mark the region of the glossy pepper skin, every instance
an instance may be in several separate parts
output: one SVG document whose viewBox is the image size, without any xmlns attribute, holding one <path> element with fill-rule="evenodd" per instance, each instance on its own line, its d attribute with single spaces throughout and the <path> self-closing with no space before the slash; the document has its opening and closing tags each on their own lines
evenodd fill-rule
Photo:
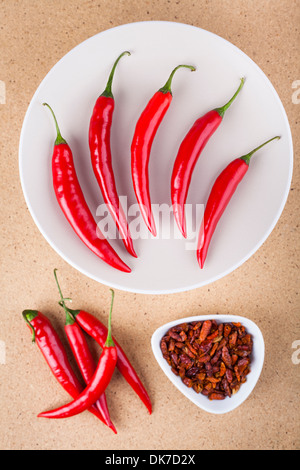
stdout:
<svg viewBox="0 0 300 470">
<path fill-rule="evenodd" d="M 75 319 L 77 324 L 81 327 L 83 331 L 96 341 L 101 348 L 103 348 L 108 334 L 108 328 L 93 315 L 83 310 L 79 310 L 71 309 L 66 306 L 64 301 L 69 299 L 64 299 L 60 290 L 61 300 L 59 303 L 71 317 Z M 152 411 L 152 407 L 150 399 L 146 390 L 133 367 L 130 362 L 125 353 L 114 337 L 113 339 L 117 352 L 117 367 L 125 379 L 137 394 L 148 410 L 150 415 Z"/>
<path fill-rule="evenodd" d="M 70 417 L 78 414 L 86 410 L 95 403 L 104 392 L 109 384 L 116 366 L 117 358 L 117 350 L 111 336 L 111 321 L 112 303 L 109 318 L 109 324 L 107 337 L 95 371 L 91 379 L 85 389 L 71 402 L 67 404 L 50 411 L 42 412 L 37 416 L 51 419 L 55 418 L 57 419 Z"/>
<path fill-rule="evenodd" d="M 238 158 L 229 163 L 217 178 L 212 188 L 205 208 L 204 215 L 199 234 L 197 252 L 197 258 L 200 268 L 203 269 L 210 243 L 210 242 L 220 219 L 238 186 L 244 177 L 248 170 L 251 156 L 257 151 L 265 145 L 275 139 L 281 138 L 277 135 L 253 150 L 248 154 Z"/>
<path fill-rule="evenodd" d="M 65 349 L 57 333 L 49 319 L 42 313 L 36 310 L 24 310 L 22 314 L 24 319 L 33 333 L 33 340 L 38 346 L 50 369 L 56 379 L 69 395 L 73 398 L 75 398 L 82 392 L 83 388 L 71 366 Z M 99 410 L 94 405 L 88 410 L 104 423 L 105 422 Z"/>
<path fill-rule="evenodd" d="M 139 204 L 141 213 L 148 229 L 155 237 L 157 233 L 154 219 L 151 207 L 151 202 L 148 169 L 152 145 L 158 129 L 172 101 L 172 96 L 171 85 L 173 76 L 177 69 L 184 67 L 188 68 L 193 71 L 196 69 L 192 66 L 186 65 L 179 65 L 174 69 L 165 85 L 155 93 L 149 101 L 139 118 L 136 125 L 131 146 L 131 170 L 134 189 L 137 200 Z"/>
<path fill-rule="evenodd" d="M 52 158 L 52 169 L 53 185 L 56 197 L 60 207 L 66 218 L 77 235 L 86 246 L 94 253 L 105 262 L 114 268 L 128 273 L 132 271 L 121 259 L 100 231 L 87 204 L 78 179 L 75 168 L 71 149 L 67 143 L 62 137 L 54 114 L 51 108 L 48 104 L 44 103 L 50 110 L 54 118 L 57 132 L 57 137 L 54 146 Z"/>
<path fill-rule="evenodd" d="M 65 325 L 65 331 L 72 351 L 77 363 L 82 376 L 87 386 L 92 378 L 96 368 L 96 364 L 89 348 L 85 337 L 82 330 L 74 319 Z M 101 414 L 106 425 L 113 430 L 116 435 L 117 433 L 116 429 L 110 418 L 105 392 L 96 400 L 95 405 Z"/>
<path fill-rule="evenodd" d="M 209 140 L 221 124 L 225 112 L 239 93 L 242 88 L 245 80 L 241 78 L 241 83 L 238 89 L 228 103 L 222 107 L 211 110 L 196 120 L 184 138 L 180 146 L 174 163 L 171 180 L 171 197 L 174 216 L 179 229 L 183 236 L 187 237 L 185 214 L 185 205 L 194 169 L 201 153 Z"/>
<path fill-rule="evenodd" d="M 61 298 L 59 304 L 64 308 L 66 317 L 64 329 L 72 352 L 86 385 L 90 382 L 95 371 L 96 365 L 83 331 L 73 317 L 68 311 L 65 304 L 65 299 L 62 294 L 60 286 L 57 279 L 56 268 L 54 274 L 56 282 Z M 114 433 L 117 434 L 116 428 L 111 421 L 107 404 L 105 393 L 103 393 L 95 403 L 96 406 L 101 414 L 106 425 L 113 430 Z"/>
<path fill-rule="evenodd" d="M 117 368 L 132 388 L 137 394 L 148 410 L 150 415 L 152 411 L 152 405 L 148 394 L 139 377 L 119 343 L 113 338 L 117 351 Z M 89 335 L 102 347 L 103 347 L 107 333 L 107 327 L 94 316 L 88 312 L 81 310 L 73 310 L 69 309 L 69 310 L 83 330 Z"/>
<path fill-rule="evenodd" d="M 112 162 L 111 143 L 110 144 L 111 133 L 111 129 L 115 104 L 115 100 L 112 91 L 112 82 L 116 66 L 119 61 L 125 54 L 130 55 L 130 52 L 125 51 L 116 60 L 111 71 L 105 90 L 97 99 L 95 103 L 90 121 L 89 130 L 89 145 L 92 165 L 94 173 L 106 204 L 116 224 L 124 244 L 127 250 L 132 256 L 137 257 L 133 244 L 125 214 L 121 205 L 116 185 Z"/>
</svg>

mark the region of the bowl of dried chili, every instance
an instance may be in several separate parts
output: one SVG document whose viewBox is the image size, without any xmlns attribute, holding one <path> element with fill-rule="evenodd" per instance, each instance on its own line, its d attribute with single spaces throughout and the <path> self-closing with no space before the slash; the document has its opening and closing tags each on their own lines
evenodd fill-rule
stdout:
<svg viewBox="0 0 300 470">
<path fill-rule="evenodd" d="M 264 353 L 265 349 L 263 336 L 258 326 L 248 318 L 236 315 L 226 315 L 216 314 L 210 315 L 191 316 L 170 322 L 158 328 L 152 335 L 151 342 L 153 353 L 159 365 L 170 381 L 189 399 L 197 406 L 210 413 L 221 414 L 232 411 L 244 402 L 253 390 L 260 376 L 264 361 Z"/>
</svg>

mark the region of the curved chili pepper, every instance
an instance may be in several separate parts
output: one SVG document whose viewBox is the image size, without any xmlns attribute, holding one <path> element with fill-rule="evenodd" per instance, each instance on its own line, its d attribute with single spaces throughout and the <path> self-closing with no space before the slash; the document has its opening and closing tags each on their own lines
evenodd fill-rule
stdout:
<svg viewBox="0 0 300 470">
<path fill-rule="evenodd" d="M 137 122 L 131 146 L 131 170 L 135 194 L 140 207 L 141 213 L 148 228 L 151 233 L 156 237 L 156 228 L 154 218 L 152 213 L 149 184 L 148 171 L 149 160 L 153 141 L 159 127 L 171 103 L 172 99 L 171 83 L 176 70 L 182 67 L 186 67 L 195 72 L 195 67 L 187 65 L 178 65 L 172 72 L 165 85 L 157 91 L 149 101 Z"/>
<path fill-rule="evenodd" d="M 133 244 L 126 218 L 118 196 L 115 179 L 113 171 L 110 138 L 113 115 L 115 102 L 111 87 L 116 66 L 119 61 L 125 54 L 130 55 L 130 52 L 125 51 L 116 60 L 111 71 L 105 90 L 98 98 L 95 103 L 90 121 L 89 130 L 89 143 L 92 165 L 94 173 L 101 190 L 105 202 L 117 226 L 124 244 L 127 250 L 132 256 L 137 257 Z"/>
<path fill-rule="evenodd" d="M 248 170 L 251 156 L 257 151 L 265 145 L 275 139 L 279 139 L 280 137 L 276 136 L 256 148 L 249 153 L 232 161 L 220 174 L 217 178 L 213 186 L 208 199 L 205 210 L 204 215 L 199 234 L 197 250 L 197 257 L 200 268 L 203 268 L 210 242 L 219 220 L 232 197 L 238 185 L 246 174 Z"/>
<path fill-rule="evenodd" d="M 106 340 L 95 371 L 92 378 L 86 387 L 72 402 L 52 410 L 40 413 L 38 416 L 48 418 L 67 418 L 78 414 L 90 408 L 99 398 L 102 395 L 109 384 L 116 366 L 117 358 L 117 350 L 111 336 L 111 316 L 114 296 L 114 292 L 112 289 L 112 299 L 108 323 L 108 332 Z"/>
<path fill-rule="evenodd" d="M 61 300 L 59 303 L 65 310 L 66 318 L 64 329 L 77 364 L 84 380 L 87 386 L 95 372 L 96 366 L 83 331 L 75 320 L 73 316 L 70 315 L 65 305 L 65 300 L 70 300 L 63 297 L 57 278 L 56 271 L 58 270 L 54 269 L 54 274 L 58 289 L 60 294 Z M 117 431 L 110 418 L 105 393 L 103 393 L 95 403 L 104 420 L 106 425 L 113 430 L 116 435 Z"/>
<path fill-rule="evenodd" d="M 131 272 L 131 270 L 121 259 L 109 243 L 100 232 L 85 199 L 79 183 L 74 164 L 72 152 L 66 141 L 62 138 L 54 112 L 47 103 L 42 103 L 49 108 L 54 118 L 57 134 L 54 146 L 52 160 L 52 165 L 53 185 L 57 200 L 66 218 L 75 232 L 88 248 L 100 258 L 111 266 L 124 272 Z"/>
<path fill-rule="evenodd" d="M 137 394 L 148 410 L 150 415 L 152 411 L 152 407 L 150 399 L 146 390 L 128 358 L 118 342 L 113 338 L 115 344 L 117 349 L 117 367 L 120 372 L 128 383 Z M 74 310 L 68 309 L 85 332 L 91 336 L 102 348 L 107 334 L 107 329 L 94 315 L 82 310 Z"/>
<path fill-rule="evenodd" d="M 173 211 L 176 222 L 183 236 L 186 238 L 185 204 L 194 168 L 202 151 L 210 138 L 221 124 L 225 112 L 237 96 L 244 85 L 244 78 L 242 78 L 239 87 L 231 99 L 223 106 L 210 111 L 198 119 L 197 119 L 184 138 L 180 146 L 174 163 L 171 180 L 171 198 L 173 207 Z"/>
<path fill-rule="evenodd" d="M 67 353 L 56 331 L 48 318 L 43 314 L 36 310 L 31 310 L 27 309 L 22 312 L 23 317 L 33 334 L 32 339 L 38 346 L 50 369 L 57 380 L 71 397 L 75 398 L 82 392 L 83 388 L 72 368 L 67 356 Z M 105 424 L 106 424 L 101 414 L 94 404 L 88 410 L 93 414 Z"/>
<path fill-rule="evenodd" d="M 152 405 L 148 394 L 132 365 L 121 347 L 113 336 L 113 340 L 117 349 L 117 367 L 120 372 L 128 383 L 137 394 L 148 410 L 150 415 L 152 411 Z M 83 310 L 79 310 L 71 309 L 66 306 L 67 311 L 74 317 L 82 329 L 98 343 L 102 349 L 104 346 L 108 331 L 105 325 L 101 322 L 93 315 Z"/>
</svg>

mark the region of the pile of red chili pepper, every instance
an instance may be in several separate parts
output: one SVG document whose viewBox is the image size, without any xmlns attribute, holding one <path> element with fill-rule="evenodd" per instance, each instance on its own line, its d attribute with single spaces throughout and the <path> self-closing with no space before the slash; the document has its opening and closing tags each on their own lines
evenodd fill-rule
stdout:
<svg viewBox="0 0 300 470">
<path fill-rule="evenodd" d="M 251 358 L 253 343 L 252 337 L 241 323 L 218 323 L 214 320 L 206 320 L 180 324 L 169 329 L 161 340 L 160 346 L 163 356 L 170 366 L 173 373 L 181 378 L 182 382 L 188 387 L 193 389 L 196 393 L 200 393 L 206 396 L 211 400 L 222 400 L 235 394 L 246 380 L 246 376 L 250 373 Z"/>
<path fill-rule="evenodd" d="M 54 273 L 61 299 L 59 303 L 65 310 L 65 332 L 82 378 L 79 379 L 68 358 L 68 354 L 60 337 L 48 318 L 41 312 L 37 310 L 24 310 L 22 315 L 32 332 L 32 339 L 38 346 L 52 372 L 60 384 L 74 400 L 56 409 L 40 413 L 38 417 L 53 418 L 63 418 L 70 417 L 87 410 L 93 414 L 116 433 L 116 429 L 110 418 L 105 392 L 110 382 L 116 367 L 139 397 L 151 415 L 152 409 L 151 402 L 147 392 L 138 375 L 120 345 L 111 335 L 111 319 L 114 297 L 114 292 L 111 288 L 112 297 L 108 323 L 108 328 L 93 315 L 83 310 L 74 310 L 67 307 L 65 301 L 69 299 L 63 297 L 57 278 L 55 269 Z M 89 336 L 95 340 L 102 349 L 99 359 L 96 365 L 85 334 Z"/>
<path fill-rule="evenodd" d="M 77 176 L 71 149 L 61 134 L 55 115 L 48 104 L 43 103 L 49 107 L 54 117 L 57 133 L 52 158 L 52 169 L 53 185 L 58 203 L 66 218 L 77 235 L 90 250 L 112 267 L 129 274 L 132 270 L 120 257 L 99 229 L 86 201 Z M 112 67 L 105 89 L 96 100 L 90 119 L 88 136 L 92 168 L 104 200 L 115 222 L 126 249 L 133 257 L 137 257 L 126 217 L 121 205 L 114 175 L 110 138 L 115 102 L 112 90 L 113 79 L 118 62 L 124 55 L 131 55 L 129 51 L 125 51 L 118 56 Z M 152 96 L 137 121 L 131 145 L 131 172 L 133 187 L 145 224 L 153 236 L 157 235 L 154 217 L 152 213 L 148 169 L 152 145 L 159 127 L 170 106 L 173 97 L 171 86 L 175 72 L 182 67 L 196 71 L 195 66 L 179 64 L 173 69 L 165 85 Z M 209 140 L 217 130 L 223 120 L 225 113 L 242 90 L 245 81 L 243 77 L 237 90 L 225 105 L 211 110 L 196 120 L 182 141 L 173 165 L 171 180 L 171 198 L 174 217 L 183 237 L 188 237 L 185 218 L 185 205 L 194 169 L 201 153 Z M 251 156 L 267 143 L 280 137 L 276 136 L 270 139 L 247 154 L 234 160 L 220 173 L 213 186 L 207 201 L 198 239 L 197 258 L 200 268 L 203 268 L 211 240 L 219 220 L 241 181 L 248 170 Z"/>
</svg>

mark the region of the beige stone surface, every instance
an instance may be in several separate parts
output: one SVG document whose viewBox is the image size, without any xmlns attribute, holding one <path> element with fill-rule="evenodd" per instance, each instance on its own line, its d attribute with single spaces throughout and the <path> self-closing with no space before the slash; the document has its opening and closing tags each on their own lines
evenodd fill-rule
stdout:
<svg viewBox="0 0 300 470">
<path fill-rule="evenodd" d="M 70 0 L 63 2 L 56 0 L 0 0 L 0 80 L 5 83 L 5 101 L 1 90 L 0 116 L 1 154 L 1 287 L 0 335 L 1 347 L 0 374 L 0 449 L 43 449 L 171 449 L 175 450 L 202 449 L 299 449 L 300 440 L 299 417 L 299 364 L 292 361 L 293 343 L 300 340 L 299 319 L 299 198 L 300 180 L 298 155 L 299 149 L 299 104 L 292 102 L 293 83 L 300 78 L 299 34 L 300 4 L 298 0 L 168 0 L 117 0 Z M 26 206 L 19 179 L 18 160 L 19 138 L 24 116 L 33 94 L 41 81 L 54 64 L 72 48 L 89 37 L 114 26 L 143 20 L 167 20 L 191 24 L 211 31 L 232 42 L 252 58 L 271 80 L 285 107 L 292 131 L 295 155 L 293 179 L 287 203 L 277 225 L 263 246 L 244 264 L 228 276 L 207 286 L 188 292 L 171 295 L 153 296 L 116 291 L 114 312 L 115 333 L 145 383 L 153 402 L 153 414 L 149 416 L 146 410 L 119 373 L 115 373 L 107 394 L 111 416 L 118 430 L 117 436 L 87 412 L 72 418 L 60 421 L 37 419 L 37 413 L 64 402 L 68 397 L 54 379 L 36 346 L 32 344 L 21 314 L 23 308 L 37 308 L 49 316 L 63 338 L 64 314 L 57 304 L 57 290 L 53 280 L 53 267 L 58 268 L 64 292 L 74 298 L 73 304 L 90 311 L 105 322 L 110 299 L 109 288 L 86 277 L 67 264 L 48 244 L 36 227 Z M 266 346 L 265 364 L 259 381 L 253 392 L 242 406 L 225 415 L 210 415 L 196 407 L 174 388 L 159 368 L 151 352 L 150 339 L 153 331 L 163 323 L 188 315 L 211 313 L 246 315 L 259 325 L 264 335 Z"/>
</svg>

